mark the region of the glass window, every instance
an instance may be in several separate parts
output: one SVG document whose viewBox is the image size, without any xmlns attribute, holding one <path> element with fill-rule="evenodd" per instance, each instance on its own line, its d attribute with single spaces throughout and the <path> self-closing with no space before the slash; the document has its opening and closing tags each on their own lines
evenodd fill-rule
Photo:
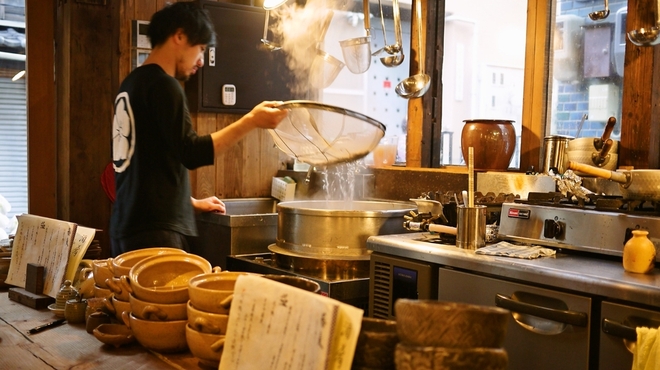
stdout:
<svg viewBox="0 0 660 370">
<path fill-rule="evenodd" d="M 458 0 L 446 0 L 445 7 L 444 55 L 442 76 L 443 86 L 442 105 L 441 165 L 457 165 L 466 164 L 461 152 L 461 132 L 466 119 L 500 119 L 513 120 L 517 138 L 517 148 L 509 166 L 515 168 L 519 167 L 520 155 L 520 141 L 522 112 L 528 0 L 505 0 L 501 1 L 481 0 L 470 1 Z"/>
<path fill-rule="evenodd" d="M 24 77 L 26 65 L 25 61 L 26 53 L 25 10 L 24 0 L 0 1 L 0 194 L 9 205 L 10 209 L 6 209 L 6 203 L 0 204 L 0 239 L 16 225 L 9 221 L 15 215 L 28 212 L 27 140 L 26 81 Z"/>
<path fill-rule="evenodd" d="M 609 2 L 609 16 L 599 20 L 592 20 L 589 14 L 604 10 L 604 2 L 577 0 L 557 0 L 554 24 L 552 62 L 550 86 L 549 123 L 546 129 L 547 134 L 577 137 L 580 130 L 580 137 L 601 137 L 608 117 L 614 117 L 620 122 L 622 101 L 621 96 L 623 84 L 623 68 L 626 38 L 627 0 L 613 0 Z M 616 140 L 620 134 L 620 125 L 617 124 L 611 137 Z"/>
<path fill-rule="evenodd" d="M 389 55 L 385 52 L 371 56 L 369 68 L 364 73 L 352 73 L 347 66 L 350 62 L 343 53 L 340 41 L 366 36 L 361 3 L 355 1 L 352 9 L 334 11 L 334 16 L 326 34 L 323 47 L 326 52 L 348 64 L 339 73 L 334 81 L 320 92 L 320 102 L 349 109 L 372 117 L 386 126 L 386 136 L 394 138 L 397 143 L 397 163 L 405 162 L 408 106 L 408 100 L 397 95 L 395 88 L 401 81 L 408 77 L 410 60 L 411 0 L 399 1 L 402 49 L 404 57 L 400 64 L 386 66 L 380 59 Z M 370 52 L 375 53 L 385 46 L 395 44 L 396 39 L 395 34 L 393 4 L 391 0 L 370 3 L 370 35 L 371 39 Z M 379 4 L 382 6 L 382 19 Z M 370 155 L 365 161 L 371 161 Z"/>
</svg>

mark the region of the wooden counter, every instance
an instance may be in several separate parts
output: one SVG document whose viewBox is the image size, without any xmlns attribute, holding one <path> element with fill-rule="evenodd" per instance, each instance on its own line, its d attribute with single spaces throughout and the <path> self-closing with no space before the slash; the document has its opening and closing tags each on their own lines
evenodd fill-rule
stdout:
<svg viewBox="0 0 660 370">
<path fill-rule="evenodd" d="M 111 370 L 128 369 L 134 370 L 171 369 L 205 369 L 198 365 L 197 359 L 188 352 L 171 355 L 162 355 L 145 349 L 138 342 L 117 348 L 101 343 L 91 334 L 87 333 L 83 324 L 65 324 L 31 335 L 27 333 L 29 329 L 56 320 L 55 315 L 48 310 L 36 310 L 10 300 L 6 289 L 1 289 L 0 294 L 0 369 L 107 369 Z"/>
</svg>

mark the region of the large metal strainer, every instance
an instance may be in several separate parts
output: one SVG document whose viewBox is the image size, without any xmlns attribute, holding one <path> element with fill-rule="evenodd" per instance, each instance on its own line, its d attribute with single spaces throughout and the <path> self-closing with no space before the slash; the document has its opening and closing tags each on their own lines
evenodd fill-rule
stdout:
<svg viewBox="0 0 660 370">
<path fill-rule="evenodd" d="M 375 148 L 385 133 L 385 125 L 365 115 L 346 109 L 311 101 L 297 100 L 291 100 L 283 103 L 277 107 L 288 111 L 287 117 L 274 129 L 269 130 L 278 148 L 285 153 L 294 157 L 300 161 L 313 165 L 323 165 L 347 162 L 359 159 L 365 156 Z"/>
</svg>

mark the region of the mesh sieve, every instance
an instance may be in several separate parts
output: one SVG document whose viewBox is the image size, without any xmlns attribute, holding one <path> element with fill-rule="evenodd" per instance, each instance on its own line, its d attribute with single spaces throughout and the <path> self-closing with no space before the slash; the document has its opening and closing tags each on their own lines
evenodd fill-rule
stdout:
<svg viewBox="0 0 660 370">
<path fill-rule="evenodd" d="M 375 148 L 385 133 L 386 128 L 383 124 L 365 115 L 346 109 L 311 101 L 296 100 L 285 102 L 277 107 L 288 111 L 287 117 L 274 129 L 269 130 L 278 148 L 285 153 L 294 157 L 300 161 L 313 165 L 323 165 L 346 162 L 356 160 L 365 156 Z"/>
</svg>

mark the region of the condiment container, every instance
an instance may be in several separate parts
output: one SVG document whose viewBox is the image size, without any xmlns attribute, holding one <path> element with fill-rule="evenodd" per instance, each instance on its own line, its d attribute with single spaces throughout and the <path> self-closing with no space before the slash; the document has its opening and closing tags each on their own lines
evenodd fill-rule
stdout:
<svg viewBox="0 0 660 370">
<path fill-rule="evenodd" d="M 644 230 L 632 230 L 632 238 L 628 240 L 624 246 L 623 255 L 623 266 L 626 271 L 636 273 L 646 273 L 653 269 L 656 255 L 656 250 L 654 245 L 648 237 L 648 231 Z"/>
</svg>

